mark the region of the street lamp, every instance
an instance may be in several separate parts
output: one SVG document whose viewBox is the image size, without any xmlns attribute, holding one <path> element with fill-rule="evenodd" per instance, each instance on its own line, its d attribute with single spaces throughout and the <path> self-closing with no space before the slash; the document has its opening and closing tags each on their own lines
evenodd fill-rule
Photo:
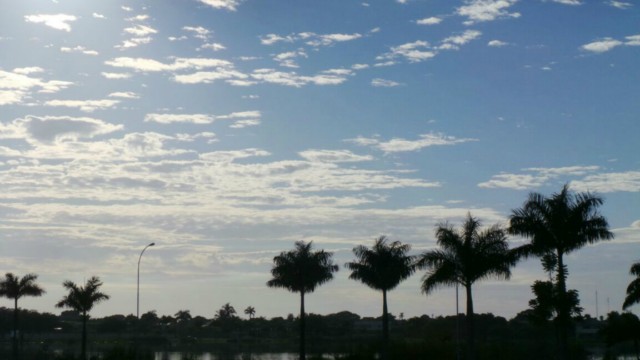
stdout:
<svg viewBox="0 0 640 360">
<path fill-rule="evenodd" d="M 146 246 L 144 248 L 141 252 L 139 257 L 137 271 L 137 318 L 139 321 L 140 317 L 139 313 L 140 297 L 140 265 L 141 259 L 143 254 L 147 248 L 155 245 L 154 241 Z"/>
</svg>

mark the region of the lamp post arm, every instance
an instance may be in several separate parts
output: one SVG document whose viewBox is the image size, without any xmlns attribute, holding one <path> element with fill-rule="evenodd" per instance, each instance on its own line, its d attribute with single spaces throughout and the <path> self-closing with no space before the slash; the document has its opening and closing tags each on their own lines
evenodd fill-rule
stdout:
<svg viewBox="0 0 640 360">
<path fill-rule="evenodd" d="M 143 249 L 140 254 L 137 266 L 137 310 L 136 312 L 138 321 L 140 318 L 139 312 L 140 298 L 140 265 L 142 256 L 147 248 L 155 245 L 155 243 L 151 243 L 146 246 Z"/>
</svg>

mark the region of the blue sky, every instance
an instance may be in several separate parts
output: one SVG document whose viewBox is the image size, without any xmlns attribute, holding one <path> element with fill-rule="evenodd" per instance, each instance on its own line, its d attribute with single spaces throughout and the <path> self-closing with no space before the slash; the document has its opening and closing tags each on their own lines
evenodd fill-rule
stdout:
<svg viewBox="0 0 640 360">
<path fill-rule="evenodd" d="M 210 318 L 227 301 L 240 310 L 253 305 L 259 316 L 284 316 L 297 311 L 297 295 L 266 287 L 272 258 L 302 239 L 334 253 L 339 265 L 351 260 L 351 249 L 382 235 L 411 244 L 415 254 L 435 246 L 434 227 L 445 220 L 458 226 L 469 211 L 486 225 L 506 222 L 511 210 L 520 206 L 530 191 L 551 194 L 568 182 L 575 191 L 593 191 L 606 199 L 602 209 L 617 239 L 581 250 L 569 256 L 569 287 L 579 289 L 585 311 L 595 316 L 595 291 L 600 295 L 600 314 L 621 307 L 630 265 L 638 260 L 640 235 L 639 84 L 640 31 L 638 5 L 630 1 L 532 0 L 398 1 L 302 0 L 60 1 L 1 1 L 0 46 L 0 270 L 19 274 L 36 272 L 49 294 L 42 298 L 22 300 L 24 307 L 53 312 L 65 279 L 81 282 L 93 275 L 101 276 L 112 299 L 95 309 L 95 316 L 135 312 L 135 276 L 139 251 L 150 242 L 157 242 L 143 257 L 141 310 L 169 314 L 185 309 Z M 527 307 L 532 281 L 545 278 L 537 259 L 519 263 L 510 281 L 487 281 L 476 286 L 476 310 L 510 317 Z M 343 271 L 308 298 L 307 310 L 318 314 L 348 310 L 372 317 L 380 314 L 380 295 L 354 281 Z M 419 292 L 419 273 L 390 294 L 390 312 L 409 316 L 453 313 L 453 289 L 444 289 L 426 297 Z"/>
</svg>

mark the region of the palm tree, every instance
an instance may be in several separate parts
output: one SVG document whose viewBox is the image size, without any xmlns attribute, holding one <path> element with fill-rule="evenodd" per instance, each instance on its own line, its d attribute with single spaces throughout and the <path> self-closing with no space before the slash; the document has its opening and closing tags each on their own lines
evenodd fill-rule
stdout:
<svg viewBox="0 0 640 360">
<path fill-rule="evenodd" d="M 84 286 L 79 286 L 68 280 L 63 283 L 64 288 L 68 290 L 68 294 L 61 299 L 55 306 L 59 308 L 70 308 L 80 313 L 82 320 L 82 333 L 81 356 L 82 360 L 86 360 L 86 348 L 87 336 L 86 325 L 89 318 L 89 313 L 95 305 L 110 298 L 109 296 L 99 291 L 99 289 L 103 284 L 97 276 L 92 276 L 86 283 Z"/>
<path fill-rule="evenodd" d="M 236 317 L 236 313 L 237 313 L 235 309 L 230 303 L 226 303 L 218 310 L 216 314 L 216 318 L 223 320 L 226 319 L 230 319 Z"/>
<path fill-rule="evenodd" d="M 250 306 L 248 306 L 244 311 L 245 314 L 248 315 L 250 320 L 254 317 L 256 312 L 254 307 Z"/>
<path fill-rule="evenodd" d="M 534 256 L 541 257 L 553 255 L 555 259 L 552 269 L 555 269 L 557 292 L 557 322 L 560 332 L 560 351 L 562 358 L 569 359 L 568 338 L 571 315 L 571 305 L 567 293 L 566 281 L 568 274 L 568 269 L 564 262 L 564 256 L 589 244 L 602 240 L 608 240 L 613 238 L 613 234 L 608 230 L 608 224 L 605 218 L 599 214 L 597 209 L 603 202 L 602 198 L 593 195 L 589 193 L 573 193 L 569 191 L 569 185 L 564 185 L 561 191 L 549 197 L 536 193 L 531 193 L 522 208 L 513 210 L 510 219 L 509 234 L 523 236 L 531 239 L 530 243 L 522 246 L 517 250 L 520 257 Z"/>
<path fill-rule="evenodd" d="M 4 280 L 0 281 L 0 296 L 6 297 L 14 300 L 14 312 L 13 345 L 13 354 L 14 358 L 18 358 L 18 314 L 19 316 L 18 300 L 24 296 L 31 296 L 38 297 L 44 294 L 45 292 L 36 282 L 38 275 L 34 274 L 28 274 L 20 278 L 11 273 L 6 273 Z"/>
<path fill-rule="evenodd" d="M 174 316 L 176 322 L 184 322 L 188 321 L 192 319 L 192 317 L 189 310 L 179 310 Z"/>
<path fill-rule="evenodd" d="M 339 267 L 332 262 L 332 253 L 325 252 L 324 250 L 312 251 L 312 242 L 306 243 L 303 241 L 297 241 L 294 250 L 281 253 L 273 259 L 274 264 L 271 271 L 273 278 L 267 282 L 267 287 L 283 288 L 293 292 L 300 292 L 300 360 L 306 360 L 305 337 L 305 315 L 304 300 L 305 294 L 313 292 L 317 286 L 321 285 L 333 279 L 333 273 L 338 271 Z"/>
<path fill-rule="evenodd" d="M 354 280 L 358 280 L 373 289 L 382 291 L 383 299 L 383 343 L 384 349 L 383 353 L 386 358 L 389 335 L 387 297 L 387 292 L 393 289 L 402 281 L 412 275 L 415 270 L 414 261 L 414 257 L 407 255 L 411 247 L 398 241 L 388 242 L 386 236 L 381 236 L 375 240 L 374 244 L 371 249 L 361 245 L 352 249 L 357 261 L 346 263 L 345 267 L 352 271 L 349 278 Z"/>
<path fill-rule="evenodd" d="M 628 286 L 626 292 L 626 296 L 623 305 L 623 310 L 625 310 L 636 303 L 640 303 L 640 261 L 632 265 L 630 269 L 630 274 L 636 276 L 636 278 L 630 282 Z"/>
<path fill-rule="evenodd" d="M 514 263 L 514 259 L 509 249 L 504 230 L 498 224 L 480 232 L 481 222 L 469 214 L 467 218 L 458 232 L 447 223 L 439 225 L 436 230 L 437 243 L 441 249 L 430 250 L 421 255 L 416 265 L 420 268 L 425 268 L 429 271 L 422 277 L 422 293 L 429 294 L 438 287 L 462 285 L 466 292 L 467 359 L 475 359 L 474 314 L 472 292 L 472 286 L 475 282 L 489 278 L 497 278 L 508 279 L 511 273 L 510 268 Z"/>
</svg>

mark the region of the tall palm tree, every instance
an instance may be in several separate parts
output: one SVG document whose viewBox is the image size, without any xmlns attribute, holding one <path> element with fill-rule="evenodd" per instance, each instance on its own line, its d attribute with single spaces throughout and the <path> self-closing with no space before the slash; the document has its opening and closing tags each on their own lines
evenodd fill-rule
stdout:
<svg viewBox="0 0 640 360">
<path fill-rule="evenodd" d="M 85 286 L 79 286 L 68 280 L 63 283 L 64 288 L 68 290 L 68 294 L 63 297 L 55 306 L 59 308 L 70 308 L 80 313 L 82 320 L 82 332 L 81 355 L 82 360 L 86 360 L 86 348 L 87 336 L 86 325 L 89 318 L 89 313 L 95 305 L 110 298 L 109 296 L 99 291 L 99 289 L 103 284 L 98 277 L 94 276 L 87 280 Z"/>
<path fill-rule="evenodd" d="M 437 245 L 441 248 L 428 251 L 422 254 L 417 263 L 418 268 L 429 269 L 422 279 L 422 293 L 429 294 L 438 287 L 460 285 L 464 287 L 466 291 L 467 359 L 475 359 L 475 348 L 474 317 L 472 287 L 477 281 L 493 277 L 507 279 L 511 276 L 510 268 L 514 263 L 514 258 L 511 254 L 504 230 L 497 224 L 481 232 L 481 222 L 469 214 L 467 218 L 462 225 L 461 229 L 457 231 L 447 223 L 439 225 L 436 230 Z"/>
<path fill-rule="evenodd" d="M 389 338 L 389 325 L 387 301 L 387 292 L 395 288 L 398 284 L 412 275 L 415 270 L 414 261 L 414 257 L 407 254 L 411 248 L 409 244 L 403 244 L 398 241 L 388 242 L 386 236 L 381 236 L 376 239 L 371 249 L 361 245 L 353 248 L 353 252 L 356 257 L 356 261 L 347 263 L 345 266 L 352 271 L 348 278 L 360 281 L 371 288 L 377 290 L 382 291 L 383 299 L 383 343 L 384 349 L 383 353 L 386 355 Z"/>
<path fill-rule="evenodd" d="M 552 268 L 555 269 L 557 293 L 557 322 L 560 332 L 560 351 L 562 358 L 569 359 L 568 336 L 571 317 L 571 305 L 566 286 L 566 281 L 568 274 L 568 269 L 564 261 L 564 256 L 589 244 L 602 240 L 608 240 L 613 238 L 613 234 L 608 230 L 607 220 L 598 212 L 598 208 L 603 202 L 602 198 L 593 195 L 589 193 L 571 193 L 568 185 L 564 185 L 560 192 L 547 197 L 537 193 L 531 193 L 522 208 L 513 210 L 510 219 L 509 233 L 525 237 L 530 239 L 530 243 L 519 248 L 518 252 L 519 256 L 526 257 L 532 256 L 543 257 L 553 253 L 555 257 L 555 263 Z"/>
<path fill-rule="evenodd" d="M 254 317 L 256 312 L 254 307 L 250 306 L 248 306 L 244 311 L 245 314 L 248 315 L 250 320 Z"/>
<path fill-rule="evenodd" d="M 174 316 L 176 322 L 184 322 L 188 321 L 192 319 L 192 317 L 189 310 L 179 310 Z"/>
<path fill-rule="evenodd" d="M 267 282 L 267 287 L 283 288 L 293 292 L 300 292 L 300 360 L 306 360 L 305 337 L 305 315 L 304 300 L 305 294 L 313 292 L 317 286 L 321 285 L 333 279 L 333 273 L 338 271 L 339 267 L 333 263 L 332 254 L 323 250 L 316 251 L 312 251 L 312 242 L 306 243 L 303 241 L 297 241 L 294 250 L 281 253 L 273 259 L 274 263 L 271 272 L 273 278 Z"/>
<path fill-rule="evenodd" d="M 20 278 L 11 273 L 6 273 L 4 279 L 0 283 L 0 296 L 6 297 L 14 300 L 14 310 L 13 347 L 13 354 L 14 358 L 18 358 L 18 332 L 19 328 L 18 323 L 19 310 L 18 305 L 18 301 L 21 297 L 28 296 L 38 297 L 44 294 L 45 292 L 36 282 L 38 275 L 34 274 L 28 274 Z"/>
<path fill-rule="evenodd" d="M 632 265 L 630 269 L 630 274 L 636 276 L 636 278 L 630 282 L 628 286 L 626 292 L 626 296 L 623 305 L 623 310 L 625 310 L 636 303 L 640 303 L 640 261 Z"/>
</svg>

